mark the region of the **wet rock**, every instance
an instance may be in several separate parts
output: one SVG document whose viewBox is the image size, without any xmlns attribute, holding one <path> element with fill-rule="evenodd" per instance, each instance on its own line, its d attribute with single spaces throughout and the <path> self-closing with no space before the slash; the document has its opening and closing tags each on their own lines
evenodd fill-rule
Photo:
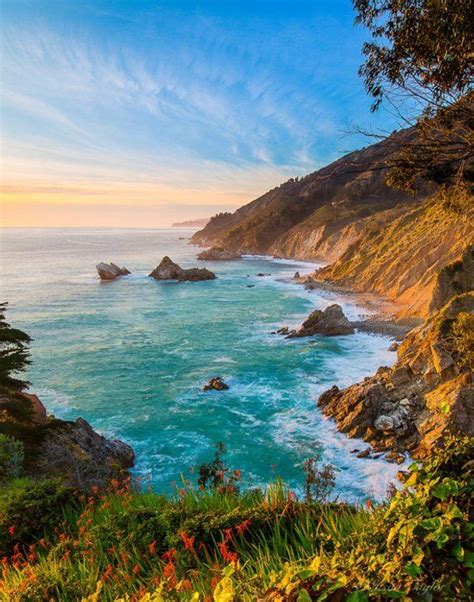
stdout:
<svg viewBox="0 0 474 602">
<path fill-rule="evenodd" d="M 396 352 L 397 351 L 399 347 L 399 343 L 395 342 L 389 346 L 388 351 L 392 352 Z"/>
<path fill-rule="evenodd" d="M 209 380 L 209 382 L 203 387 L 203 391 L 215 390 L 219 391 L 228 390 L 229 386 L 225 383 L 221 377 L 214 377 Z"/>
<path fill-rule="evenodd" d="M 121 276 L 129 275 L 130 271 L 125 267 L 121 268 L 112 262 L 108 264 L 103 262 L 97 264 L 96 267 L 100 279 L 108 281 L 113 280 Z"/>
<path fill-rule="evenodd" d="M 245 286 L 248 288 L 254 288 L 255 286 L 254 284 L 250 284 Z"/>
<path fill-rule="evenodd" d="M 241 254 L 237 252 L 220 247 L 213 247 L 203 251 L 197 256 L 197 259 L 202 260 L 214 260 L 212 261 L 221 260 L 230 260 L 241 259 Z"/>
<path fill-rule="evenodd" d="M 198 281 L 209 280 L 216 278 L 215 274 L 205 268 L 196 268 L 184 269 L 174 262 L 167 256 L 165 256 L 160 263 L 149 275 L 151 277 L 158 280 Z"/>
<path fill-rule="evenodd" d="M 318 334 L 326 336 L 333 336 L 353 334 L 354 328 L 344 314 L 339 304 L 333 304 L 325 309 L 324 311 L 318 310 L 313 311 L 303 323 L 300 329 L 294 333 L 290 334 L 288 338 L 312 336 Z"/>
<path fill-rule="evenodd" d="M 358 453 L 357 452 L 357 457 L 360 458 L 369 458 L 371 454 L 371 450 L 370 448 L 366 448 L 366 449 Z"/>
<path fill-rule="evenodd" d="M 279 328 L 276 332 L 277 334 L 282 335 L 287 335 L 289 332 L 289 327 L 287 326 L 286 326 Z"/>
<path fill-rule="evenodd" d="M 259 277 L 271 276 L 271 273 L 263 273 L 259 272 L 261 273 L 257 273 L 256 276 Z"/>
<path fill-rule="evenodd" d="M 402 453 L 395 451 L 392 450 L 384 456 L 384 458 L 387 462 L 394 463 L 399 465 L 403 463 L 405 461 L 405 457 Z"/>
<path fill-rule="evenodd" d="M 301 276 L 300 277 L 300 272 L 298 271 L 296 271 L 293 278 L 295 279 L 299 279 Z"/>
</svg>

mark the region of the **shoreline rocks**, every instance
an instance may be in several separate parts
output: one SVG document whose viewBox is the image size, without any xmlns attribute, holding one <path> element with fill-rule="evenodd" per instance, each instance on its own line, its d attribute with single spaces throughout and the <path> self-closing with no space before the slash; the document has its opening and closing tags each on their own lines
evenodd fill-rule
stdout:
<svg viewBox="0 0 474 602">
<path fill-rule="evenodd" d="M 112 262 L 108 264 L 104 262 L 102 262 L 96 265 L 96 269 L 98 273 L 100 279 L 106 281 L 110 281 L 115 279 L 121 276 L 129 275 L 131 273 L 127 268 L 123 267 L 121 268 Z"/>
<path fill-rule="evenodd" d="M 323 311 L 318 309 L 312 312 L 303 323 L 299 330 L 290 332 L 287 338 L 294 338 L 310 336 L 318 334 L 325 336 L 336 336 L 354 334 L 354 329 L 350 322 L 344 314 L 339 304 L 332 304 Z"/>
<path fill-rule="evenodd" d="M 212 280 L 216 278 L 215 274 L 205 268 L 196 268 L 184 269 L 174 262 L 167 256 L 165 256 L 160 263 L 148 276 L 158 280 L 196 281 Z"/>
<path fill-rule="evenodd" d="M 464 356 L 468 352 L 460 351 L 458 340 L 472 340 L 472 334 L 469 330 L 474 310 L 474 292 L 455 297 L 420 326 L 410 331 L 400 345 L 397 362 L 392 368 L 382 367 L 377 370 L 376 374 L 342 390 L 335 386 L 322 393 L 317 402 L 324 414 L 335 419 L 338 429 L 350 437 L 359 438 L 370 444 L 375 452 L 395 452 L 386 460 L 398 463 L 403 461 L 401 453 L 408 452 L 416 458 L 423 458 L 429 455 L 432 449 L 441 444 L 445 435 L 458 434 L 474 436 L 474 388 L 472 380 L 472 368 Z"/>
<path fill-rule="evenodd" d="M 197 255 L 197 260 L 204 260 L 221 261 L 241 259 L 242 255 L 238 252 L 223 248 L 223 247 L 216 246 L 203 251 Z"/>
</svg>

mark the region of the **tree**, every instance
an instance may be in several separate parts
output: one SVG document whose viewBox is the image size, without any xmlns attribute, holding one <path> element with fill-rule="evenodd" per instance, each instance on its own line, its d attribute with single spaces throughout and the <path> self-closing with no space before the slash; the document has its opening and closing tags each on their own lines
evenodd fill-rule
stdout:
<svg viewBox="0 0 474 602">
<path fill-rule="evenodd" d="M 374 99 L 372 110 L 377 110 L 385 99 L 405 126 L 416 126 L 416 136 L 394 157 L 389 182 L 399 188 L 413 190 L 419 177 L 437 182 L 450 184 L 464 180 L 472 180 L 472 165 L 474 142 L 473 84 L 474 66 L 474 0 L 353 0 L 356 13 L 356 23 L 367 27 L 373 38 L 362 47 L 365 60 L 358 73 L 364 78 L 365 89 Z"/>
<path fill-rule="evenodd" d="M 21 330 L 12 327 L 6 322 L 5 313 L 9 303 L 0 303 L 0 386 L 6 388 L 21 390 L 27 386 L 27 382 L 14 377 L 13 374 L 24 371 L 26 367 L 30 364 L 30 353 L 29 346 L 31 342 L 30 336 Z"/>
</svg>

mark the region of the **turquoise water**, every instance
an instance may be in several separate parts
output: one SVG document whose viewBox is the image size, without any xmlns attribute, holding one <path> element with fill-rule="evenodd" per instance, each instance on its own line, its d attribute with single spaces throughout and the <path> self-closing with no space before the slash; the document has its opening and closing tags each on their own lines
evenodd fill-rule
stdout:
<svg viewBox="0 0 474 602">
<path fill-rule="evenodd" d="M 379 460 L 356 459 L 350 450 L 364 445 L 337 433 L 332 422 L 322 418 L 315 402 L 318 394 L 333 384 L 346 385 L 374 372 L 378 366 L 392 364 L 396 355 L 387 351 L 389 338 L 361 333 L 345 337 L 286 340 L 270 332 L 283 325 L 297 325 L 314 307 L 323 307 L 337 300 L 352 318 L 361 312 L 348 298 L 341 299 L 326 291 L 307 292 L 290 280 L 295 271 L 309 271 L 313 266 L 296 262 L 249 257 L 240 261 L 204 263 L 219 276 L 215 281 L 192 283 L 156 282 L 146 276 L 166 254 L 186 268 L 196 265 L 196 248 L 187 244 L 191 230 L 164 229 L 160 230 L 16 229 L 2 231 L 1 296 L 10 302 L 9 320 L 33 335 L 33 363 L 28 374 L 32 390 L 38 393 L 52 413 L 69 420 L 81 415 L 105 435 L 123 438 L 133 446 L 137 454 L 136 472 L 149 478 L 157 491 L 167 491 L 183 474 L 188 478 L 192 467 L 211 459 L 215 442 L 225 442 L 230 466 L 241 469 L 247 485 L 263 485 L 279 475 L 297 490 L 303 482 L 302 463 L 317 450 L 337 467 L 337 494 L 348 499 L 382 495 L 398 468 Z M 98 281 L 94 266 L 100 261 L 112 261 L 130 268 L 132 276 L 108 283 Z M 223 377 L 231 389 L 225 392 L 202 392 L 203 383 L 215 375 Z M 260 272 L 272 274 L 264 277 L 255 276 Z"/>
</svg>

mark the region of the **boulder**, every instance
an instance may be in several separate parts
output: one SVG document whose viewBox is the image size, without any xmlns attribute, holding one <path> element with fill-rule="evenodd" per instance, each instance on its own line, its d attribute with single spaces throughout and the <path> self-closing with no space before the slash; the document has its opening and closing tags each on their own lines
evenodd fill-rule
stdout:
<svg viewBox="0 0 474 602">
<path fill-rule="evenodd" d="M 353 334 L 354 328 L 344 314 L 341 307 L 334 303 L 323 311 L 317 310 L 313 311 L 303 323 L 299 330 L 288 335 L 289 338 L 304 337 L 318 334 L 326 336 L 333 336 Z"/>
<path fill-rule="evenodd" d="M 203 391 L 216 390 L 221 391 L 230 389 L 229 388 L 229 386 L 225 383 L 221 377 L 214 377 L 209 380 L 209 382 L 203 387 Z"/>
<path fill-rule="evenodd" d="M 216 278 L 215 274 L 205 268 L 196 268 L 184 269 L 174 262 L 167 256 L 165 256 L 160 263 L 149 275 L 151 277 L 157 280 L 167 280 L 190 281 L 200 281 L 214 279 Z"/>
<path fill-rule="evenodd" d="M 108 281 L 113 280 L 121 276 L 129 275 L 130 271 L 125 267 L 121 268 L 112 262 L 108 264 L 103 262 L 97 264 L 96 267 L 100 279 Z"/>
<path fill-rule="evenodd" d="M 298 271 L 296 271 L 293 277 L 295 279 L 300 279 L 301 275 L 300 277 L 300 272 Z"/>
<path fill-rule="evenodd" d="M 202 260 L 214 260 L 212 261 L 221 260 L 230 260 L 241 259 L 241 254 L 237 252 L 220 247 L 217 246 L 203 251 L 197 256 L 197 259 Z"/>
</svg>

